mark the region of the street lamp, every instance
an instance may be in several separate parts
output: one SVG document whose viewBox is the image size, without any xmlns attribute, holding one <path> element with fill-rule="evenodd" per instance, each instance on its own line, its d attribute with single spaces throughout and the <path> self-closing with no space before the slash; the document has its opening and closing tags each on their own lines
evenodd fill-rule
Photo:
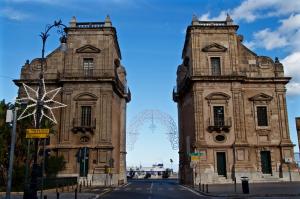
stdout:
<svg viewBox="0 0 300 199">
<path fill-rule="evenodd" d="M 36 105 L 36 110 L 34 116 L 33 114 L 35 121 L 35 128 L 38 129 L 41 127 L 41 121 L 43 116 L 47 117 L 43 111 L 44 107 L 48 108 L 45 105 L 45 95 L 46 93 L 44 83 L 44 72 L 45 50 L 45 46 L 47 39 L 49 36 L 49 31 L 54 27 L 58 29 L 58 33 L 62 34 L 62 37 L 60 38 L 61 44 L 61 50 L 66 50 L 66 45 L 67 37 L 66 39 L 65 29 L 67 28 L 64 24 L 63 25 L 61 20 L 57 21 L 54 21 L 54 23 L 55 24 L 46 26 L 45 32 L 41 32 L 40 37 L 41 35 L 42 41 L 42 52 L 41 65 L 39 77 L 38 86 L 37 97 L 35 105 Z M 37 162 L 38 156 L 38 139 L 34 139 L 34 147 L 33 162 L 31 175 L 30 186 L 28 191 L 27 188 L 24 192 L 24 199 L 37 199 L 37 191 L 38 187 L 37 184 L 38 171 L 40 170 Z M 52 112 L 51 110 L 52 117 L 54 117 Z M 45 144 L 45 140 L 44 138 L 44 142 Z"/>
</svg>

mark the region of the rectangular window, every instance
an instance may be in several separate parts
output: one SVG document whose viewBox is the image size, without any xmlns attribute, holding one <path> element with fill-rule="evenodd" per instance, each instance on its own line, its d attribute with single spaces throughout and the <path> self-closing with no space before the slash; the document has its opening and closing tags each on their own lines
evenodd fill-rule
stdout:
<svg viewBox="0 0 300 199">
<path fill-rule="evenodd" d="M 268 126 L 268 120 L 267 111 L 267 107 L 265 106 L 258 106 L 256 107 L 257 111 L 257 125 L 260 126 Z"/>
<path fill-rule="evenodd" d="M 221 66 L 220 57 L 212 57 L 210 58 L 211 62 L 211 65 L 212 75 L 221 75 Z"/>
<path fill-rule="evenodd" d="M 222 106 L 215 106 L 213 107 L 214 115 L 214 126 L 220 126 L 218 127 L 222 126 L 220 127 L 224 126 L 224 107 Z"/>
<path fill-rule="evenodd" d="M 91 106 L 82 106 L 81 109 L 81 126 L 87 126 L 87 127 L 91 126 Z"/>
<path fill-rule="evenodd" d="M 83 64 L 84 76 L 92 76 L 93 74 L 94 65 L 93 62 L 93 58 L 84 58 L 83 60 Z"/>
</svg>

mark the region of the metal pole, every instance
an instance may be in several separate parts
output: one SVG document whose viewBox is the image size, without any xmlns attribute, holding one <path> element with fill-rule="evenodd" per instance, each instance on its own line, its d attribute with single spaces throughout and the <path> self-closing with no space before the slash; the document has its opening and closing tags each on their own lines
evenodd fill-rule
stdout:
<svg viewBox="0 0 300 199">
<path fill-rule="evenodd" d="M 13 115 L 13 126 L 11 138 L 10 155 L 9 164 L 8 177 L 7 188 L 6 199 L 10 199 L 11 186 L 12 182 L 12 173 L 13 167 L 14 151 L 15 147 L 16 129 L 16 121 L 17 123 L 16 117 L 18 108 L 16 107 L 15 107 Z"/>
<path fill-rule="evenodd" d="M 44 180 L 45 166 L 45 151 L 46 139 L 43 139 L 43 155 L 42 170 L 42 174 L 41 185 L 41 189 L 40 198 L 42 199 L 43 197 Z"/>
<path fill-rule="evenodd" d="M 31 140 L 29 139 L 27 139 L 27 156 L 26 160 L 25 175 L 25 185 L 24 187 L 25 189 L 23 198 L 26 198 L 25 193 L 29 192 L 27 191 L 29 187 L 28 186 L 29 181 L 28 183 L 29 166 L 30 158 L 30 150 Z"/>
</svg>

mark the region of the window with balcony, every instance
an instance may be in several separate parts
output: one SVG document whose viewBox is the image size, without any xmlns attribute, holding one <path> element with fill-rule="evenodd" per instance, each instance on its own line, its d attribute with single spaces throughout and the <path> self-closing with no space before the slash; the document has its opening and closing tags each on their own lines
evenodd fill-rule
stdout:
<svg viewBox="0 0 300 199">
<path fill-rule="evenodd" d="M 84 76 L 89 77 L 93 75 L 94 63 L 94 62 L 93 58 L 84 58 L 83 60 L 83 64 Z"/>
<path fill-rule="evenodd" d="M 90 127 L 91 125 L 91 106 L 82 106 L 81 109 L 81 126 L 83 126 Z"/>
<path fill-rule="evenodd" d="M 224 107 L 222 106 L 215 106 L 213 107 L 214 121 L 214 126 L 221 127 L 225 126 L 224 125 Z"/>
<path fill-rule="evenodd" d="M 256 107 L 257 111 L 257 125 L 260 126 L 268 126 L 268 122 L 267 107 L 265 106 L 258 106 Z"/>
<path fill-rule="evenodd" d="M 211 63 L 211 67 L 212 75 L 221 75 L 221 66 L 220 57 L 211 57 L 210 59 Z"/>
</svg>

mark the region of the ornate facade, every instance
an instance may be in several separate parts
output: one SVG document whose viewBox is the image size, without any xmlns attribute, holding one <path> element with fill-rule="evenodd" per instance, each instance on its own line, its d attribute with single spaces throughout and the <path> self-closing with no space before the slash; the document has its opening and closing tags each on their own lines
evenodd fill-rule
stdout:
<svg viewBox="0 0 300 199">
<path fill-rule="evenodd" d="M 295 169 L 293 162 L 293 147 L 289 133 L 286 100 L 286 90 L 285 86 L 291 78 L 284 76 L 283 66 L 276 57 L 275 61 L 268 57 L 258 55 L 242 44 L 243 36 L 237 34 L 238 27 L 228 15 L 226 21 L 199 21 L 195 16 L 187 29 L 185 42 L 182 54 L 183 63 L 177 67 L 177 86 L 173 93 L 173 100 L 178 103 L 179 143 L 179 163 L 180 181 L 185 184 L 200 183 L 229 183 L 235 180 L 239 183 L 242 176 L 248 177 L 250 182 L 273 181 L 284 181 L 289 180 L 288 166 L 291 166 L 291 176 L 293 180 L 300 179 L 299 174 Z M 191 152 L 201 158 L 190 158 Z"/>
<path fill-rule="evenodd" d="M 61 176 L 77 176 L 87 180 L 95 185 L 121 184 L 126 183 L 126 105 L 130 100 L 130 93 L 127 87 L 125 69 L 120 63 L 121 55 L 116 32 L 108 16 L 103 22 L 77 22 L 74 16 L 66 30 L 67 36 L 67 48 L 66 52 L 61 52 L 59 48 L 50 53 L 46 58 L 44 73 L 46 88 L 50 90 L 58 87 L 62 87 L 62 93 L 57 100 L 67 105 L 67 107 L 61 109 L 57 109 L 54 113 L 58 122 L 55 128 L 56 133 L 51 135 L 47 148 L 51 149 L 52 154 L 63 155 L 66 162 L 66 169 L 58 174 Z M 25 64 L 22 69 L 20 79 L 15 81 L 18 86 L 23 82 L 29 85 L 35 86 L 39 77 L 41 60 L 37 58 Z M 23 92 L 21 88 L 19 92 L 21 96 Z"/>
</svg>

